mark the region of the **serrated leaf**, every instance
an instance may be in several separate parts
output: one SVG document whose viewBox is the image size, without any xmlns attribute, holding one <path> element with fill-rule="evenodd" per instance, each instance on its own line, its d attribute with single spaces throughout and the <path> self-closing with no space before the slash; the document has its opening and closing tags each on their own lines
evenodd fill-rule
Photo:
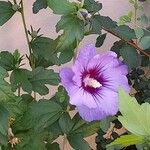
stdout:
<svg viewBox="0 0 150 150">
<path fill-rule="evenodd" d="M 113 29 L 113 32 L 116 32 L 114 33 L 121 37 L 126 39 L 127 40 L 136 39 L 135 33 L 134 30 L 129 27 L 130 26 L 124 25 L 120 25 L 122 26 L 119 26 Z"/>
<path fill-rule="evenodd" d="M 46 144 L 46 146 L 47 150 L 60 150 L 59 144 L 55 142 L 51 144 L 50 143 Z"/>
<path fill-rule="evenodd" d="M 118 119 L 127 130 L 134 134 L 138 136 L 150 136 L 150 127 L 149 129 L 150 121 L 150 116 L 149 118 L 150 110 L 150 104 L 148 103 L 143 103 L 142 105 L 138 104 L 138 103 L 134 97 L 130 97 L 128 94 L 123 91 L 123 89 L 119 89 L 119 109 L 122 115 L 123 116 L 119 116 Z"/>
<path fill-rule="evenodd" d="M 90 122 L 91 123 L 86 122 L 83 120 L 81 118 L 78 113 L 73 117 L 73 119 L 74 125 L 71 131 L 72 134 L 80 134 L 84 137 L 87 137 L 92 135 L 96 133 L 100 128 L 100 122 L 96 121 Z"/>
<path fill-rule="evenodd" d="M 129 135 L 124 135 L 119 138 L 118 138 L 113 142 L 111 144 L 107 145 L 107 147 L 115 145 L 123 145 L 125 147 L 132 145 L 138 144 L 142 144 L 143 142 L 143 137 L 137 136 L 133 134 Z"/>
<path fill-rule="evenodd" d="M 47 137 L 50 136 L 47 132 L 37 133 L 33 131 L 31 132 L 25 132 L 17 134 L 16 136 L 21 139 L 21 142 L 20 143 L 16 145 L 15 149 L 18 150 L 31 150 L 29 149 L 36 150 L 47 150 L 46 145 L 47 144 L 43 141 L 47 140 Z"/>
<path fill-rule="evenodd" d="M 47 60 L 49 60 L 54 52 L 56 51 L 56 42 L 54 40 L 47 37 L 38 37 L 31 42 L 31 47 L 33 51 L 33 53 L 37 59 L 39 55 L 41 58 L 41 56 Z"/>
<path fill-rule="evenodd" d="M 6 70 L 1 67 L 0 68 L 0 102 L 6 102 L 10 100 L 14 100 L 12 99 L 16 100 L 14 99 L 16 98 L 11 90 L 11 86 L 3 79 L 8 75 L 6 71 Z"/>
<path fill-rule="evenodd" d="M 120 49 L 120 54 L 122 57 L 124 61 L 129 67 L 130 69 L 135 68 L 139 66 L 140 66 L 141 62 L 141 58 L 137 51 L 136 50 L 136 49 L 128 45 L 125 46 Z"/>
<path fill-rule="evenodd" d="M 96 40 L 96 47 L 101 47 L 103 44 L 107 34 L 105 34 L 107 33 L 103 34 L 99 36 L 98 37 Z"/>
<path fill-rule="evenodd" d="M 13 93 L 14 92 L 16 91 L 18 87 L 22 87 L 23 90 L 29 93 L 33 92 L 32 91 L 32 85 L 28 79 L 28 73 L 29 71 L 25 69 L 17 69 L 15 70 L 11 73 L 10 80 Z"/>
<path fill-rule="evenodd" d="M 137 27 L 137 28 L 134 29 L 136 37 L 139 39 L 143 37 L 144 36 L 144 32 L 142 28 Z"/>
<path fill-rule="evenodd" d="M 59 48 L 59 51 L 63 51 L 64 50 L 69 49 L 69 46 L 72 47 L 76 41 L 77 44 L 77 40 L 79 42 L 83 39 L 84 35 L 84 22 L 77 17 L 76 15 L 70 14 L 71 15 L 66 15 L 61 17 L 61 20 L 57 23 L 56 27 L 56 31 L 59 32 L 60 30 L 64 30 L 64 31 L 63 35 L 59 37 L 59 41 L 57 47 L 58 50 Z M 72 48 L 71 49 L 72 51 Z"/>
<path fill-rule="evenodd" d="M 28 129 L 32 128 L 37 131 L 39 130 L 40 131 L 54 123 L 57 119 L 58 120 L 61 115 L 63 110 L 62 110 L 61 106 L 56 103 L 52 101 L 46 100 L 41 100 L 38 102 L 33 102 L 30 104 L 28 109 L 23 117 L 22 124 L 26 129 Z"/>
<path fill-rule="evenodd" d="M 35 68 L 39 67 L 40 66 L 45 68 L 49 68 L 47 67 L 55 65 L 60 65 L 59 58 L 57 57 L 57 53 L 55 53 L 51 55 L 51 58 L 50 56 L 48 60 L 47 60 L 43 57 L 41 56 L 35 57 Z"/>
<path fill-rule="evenodd" d="M 97 0 L 97 2 L 93 0 L 85 0 L 83 8 L 84 8 L 90 13 L 94 14 L 100 10 L 102 9 L 102 3 L 99 3 Z"/>
<path fill-rule="evenodd" d="M 73 50 L 67 50 L 69 49 L 62 51 L 59 56 L 59 60 L 61 64 L 64 64 L 70 61 L 71 61 L 72 57 L 73 59 L 74 54 Z"/>
<path fill-rule="evenodd" d="M 76 11 L 76 7 L 71 3 L 67 0 L 47 0 L 48 4 L 48 5 L 53 11 L 53 13 L 57 14 L 64 15 L 72 13 Z"/>
<path fill-rule="evenodd" d="M 111 117 L 107 117 L 107 118 L 101 120 L 100 123 L 100 127 L 102 131 L 106 133 L 109 128 L 110 128 L 110 124 L 112 120 L 112 118 Z"/>
<path fill-rule="evenodd" d="M 0 54 L 0 66 L 1 66 L 8 71 L 10 71 L 14 69 L 14 64 L 13 66 L 14 62 L 14 58 L 12 54 L 6 51 L 2 51 Z"/>
<path fill-rule="evenodd" d="M 73 122 L 72 122 L 71 118 L 68 113 L 64 113 L 60 118 L 59 120 L 59 124 L 63 132 L 63 133 L 68 134 L 69 134 L 69 133 L 73 126 Z"/>
<path fill-rule="evenodd" d="M 112 29 L 117 27 L 117 23 L 107 16 L 94 15 L 92 18 L 92 26 L 91 24 L 92 28 L 92 31 L 95 31 L 93 32 L 99 34 L 99 33 L 101 29 L 102 28 L 103 28 L 107 29 L 112 30 Z"/>
<path fill-rule="evenodd" d="M 9 114 L 5 107 L 4 108 L 1 104 L 0 107 L 0 134 L 4 135 L 2 136 L 7 136 L 8 130 L 8 120 Z"/>
<path fill-rule="evenodd" d="M 148 24 L 149 21 L 147 16 L 144 14 L 139 18 L 139 19 L 142 25 L 144 25 L 144 26 Z"/>
<path fill-rule="evenodd" d="M 120 52 L 121 48 L 125 46 L 126 44 L 124 41 L 120 40 L 121 41 L 116 41 L 111 48 L 111 51 L 114 51 L 118 56 L 119 58 L 120 56 Z"/>
<path fill-rule="evenodd" d="M 12 8 L 12 4 L 8 1 L 9 2 L 4 1 L 0 1 L 0 26 L 1 26 L 7 22 L 14 14 L 15 12 Z"/>
<path fill-rule="evenodd" d="M 52 70 L 45 69 L 42 67 L 38 67 L 36 68 L 31 72 L 29 74 L 29 80 L 32 85 L 32 89 L 34 92 L 38 92 L 41 95 L 45 95 L 49 93 L 49 89 L 46 86 L 46 84 L 54 85 L 58 85 L 60 81 L 58 73 L 56 73 Z"/>
<path fill-rule="evenodd" d="M 141 38 L 140 43 L 140 47 L 144 49 L 146 49 L 150 48 L 150 36 L 145 36 Z"/>
<path fill-rule="evenodd" d="M 36 0 L 33 5 L 33 9 L 32 7 L 33 11 L 33 13 L 36 13 L 34 14 L 38 13 L 41 9 L 46 9 L 47 7 L 47 0 Z"/>
<path fill-rule="evenodd" d="M 73 134 L 67 137 L 67 138 L 70 144 L 74 150 L 80 150 L 78 149 L 85 150 L 90 150 L 91 149 L 87 142 L 84 140 L 80 134 Z"/>
</svg>

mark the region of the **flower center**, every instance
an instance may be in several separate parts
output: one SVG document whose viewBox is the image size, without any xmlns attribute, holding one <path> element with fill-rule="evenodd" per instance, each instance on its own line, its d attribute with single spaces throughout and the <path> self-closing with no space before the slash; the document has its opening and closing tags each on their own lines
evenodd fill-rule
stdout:
<svg viewBox="0 0 150 150">
<path fill-rule="evenodd" d="M 87 87 L 88 86 L 94 88 L 98 88 L 102 86 L 103 85 L 99 83 L 96 79 L 92 78 L 91 79 L 89 74 L 84 78 L 83 83 L 84 81 L 84 86 Z"/>
</svg>

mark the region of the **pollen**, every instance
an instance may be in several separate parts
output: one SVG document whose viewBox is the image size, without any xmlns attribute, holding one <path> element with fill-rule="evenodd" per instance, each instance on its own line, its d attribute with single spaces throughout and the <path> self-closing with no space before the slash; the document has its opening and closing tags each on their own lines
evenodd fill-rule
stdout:
<svg viewBox="0 0 150 150">
<path fill-rule="evenodd" d="M 84 86 L 87 87 L 87 86 L 95 88 L 99 88 L 103 85 L 96 80 L 97 79 L 92 78 L 91 79 L 89 74 L 84 78 L 83 83 L 84 81 Z"/>
</svg>

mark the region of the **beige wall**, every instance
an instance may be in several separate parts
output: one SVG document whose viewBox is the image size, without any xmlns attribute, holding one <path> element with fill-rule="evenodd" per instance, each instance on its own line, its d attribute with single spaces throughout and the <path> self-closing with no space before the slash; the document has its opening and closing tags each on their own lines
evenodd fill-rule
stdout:
<svg viewBox="0 0 150 150">
<path fill-rule="evenodd" d="M 12 51 L 15 49 L 20 49 L 23 54 L 27 52 L 28 50 L 27 45 L 25 40 L 25 36 L 22 24 L 22 22 L 19 12 L 12 17 L 4 26 L 0 27 L 0 50 L 7 50 Z M 32 13 L 32 5 L 34 1 L 35 0 L 24 0 L 25 6 L 25 12 L 26 20 L 28 27 L 31 25 L 37 29 L 41 27 L 41 33 L 52 38 L 54 38 L 58 36 L 55 32 L 55 26 L 58 20 L 59 20 L 59 16 L 55 15 L 49 10 L 44 10 L 40 11 L 40 13 L 36 15 Z M 101 14 L 110 16 L 111 17 L 116 20 L 117 20 L 119 16 L 124 14 L 130 7 L 128 3 L 128 0 L 98 0 L 103 3 L 103 8 L 101 12 Z M 111 37 L 104 43 L 107 43 L 103 47 L 103 49 L 108 50 L 110 47 L 112 43 L 113 39 Z M 93 37 L 86 37 L 88 38 L 84 39 L 82 43 L 87 43 L 91 42 L 95 43 L 95 36 L 91 36 Z"/>
</svg>

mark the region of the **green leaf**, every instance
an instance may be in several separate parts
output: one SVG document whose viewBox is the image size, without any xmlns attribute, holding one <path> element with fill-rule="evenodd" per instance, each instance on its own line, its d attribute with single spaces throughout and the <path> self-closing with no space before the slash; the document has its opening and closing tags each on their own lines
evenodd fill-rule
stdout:
<svg viewBox="0 0 150 150">
<path fill-rule="evenodd" d="M 133 13 L 131 10 L 130 12 L 127 13 L 129 14 L 121 16 L 119 19 L 118 25 L 125 25 L 126 23 L 130 23 L 132 21 Z"/>
<path fill-rule="evenodd" d="M 58 88 L 58 92 L 56 94 L 57 98 L 57 102 L 58 100 L 61 104 L 62 103 L 66 101 L 68 105 L 69 98 L 67 92 L 64 88 L 63 86 L 59 86 Z"/>
<path fill-rule="evenodd" d="M 47 132 L 37 133 L 33 131 L 31 132 L 25 132 L 17 134 L 16 136 L 21 139 L 21 142 L 20 143 L 16 145 L 15 149 L 18 150 L 32 150 L 30 149 L 35 150 L 47 150 L 46 148 L 46 144 L 43 142 L 46 141 L 48 136 L 50 136 Z"/>
<path fill-rule="evenodd" d="M 123 91 L 123 89 L 119 89 L 119 109 L 122 115 L 123 116 L 119 116 L 118 119 L 127 130 L 134 134 L 138 136 L 150 136 L 150 127 L 149 129 L 150 121 L 150 116 L 149 118 L 150 110 L 150 104 L 148 103 L 143 103 L 142 105 L 138 104 L 138 103 L 134 97 L 130 97 L 128 94 Z"/>
<path fill-rule="evenodd" d="M 1 66 L 8 71 L 10 71 L 14 69 L 14 58 L 12 54 L 6 51 L 2 51 L 0 54 L 0 66 Z"/>
<path fill-rule="evenodd" d="M 60 150 L 59 144 L 55 142 L 51 144 L 50 143 L 46 144 L 46 146 L 47 150 Z"/>
<path fill-rule="evenodd" d="M 10 52 L 6 51 L 2 51 L 0 54 L 0 66 L 2 66 L 5 70 L 10 71 L 11 71 L 20 67 L 20 64 L 23 58 L 24 57 L 19 55 L 21 54 L 16 50 L 12 55 Z"/>
<path fill-rule="evenodd" d="M 60 53 L 59 60 L 61 64 L 64 64 L 70 61 L 71 61 L 72 57 L 73 59 L 74 54 L 73 50 L 67 50 L 69 49 L 65 50 Z"/>
<path fill-rule="evenodd" d="M 142 144 L 143 142 L 143 138 L 139 136 L 132 134 L 130 135 L 124 135 L 119 138 L 118 138 L 113 142 L 111 144 L 107 145 L 107 147 L 115 145 L 123 145 L 125 147 L 132 145 L 138 144 Z"/>
<path fill-rule="evenodd" d="M 141 38 L 140 43 L 140 47 L 144 49 L 146 49 L 150 48 L 150 36 L 145 36 Z"/>
<path fill-rule="evenodd" d="M 96 39 L 96 47 L 101 47 L 103 44 L 107 34 L 106 33 L 101 35 Z"/>
<path fill-rule="evenodd" d="M 100 123 L 100 127 L 102 131 L 106 133 L 109 128 L 110 128 L 110 124 L 112 121 L 113 120 L 112 117 L 108 117 L 106 118 L 101 120 Z"/>
<path fill-rule="evenodd" d="M 125 46 L 127 44 L 122 40 L 118 41 L 116 41 L 111 48 L 111 51 L 114 51 L 118 56 L 119 58 L 120 56 L 120 52 L 121 48 Z"/>
<path fill-rule="evenodd" d="M 79 149 L 84 150 L 90 150 L 91 149 L 88 144 L 82 137 L 80 134 L 73 134 L 67 137 L 67 138 L 70 144 L 74 150 L 81 150 Z"/>
<path fill-rule="evenodd" d="M 39 12 L 40 10 L 44 8 L 45 10 L 47 7 L 47 0 L 36 0 L 33 5 L 33 9 L 32 7 L 33 11 L 34 14 L 35 12 L 35 14 Z"/>
<path fill-rule="evenodd" d="M 4 1 L 0 1 L 0 26 L 1 26 L 7 22 L 14 14 L 15 12 L 12 8 L 12 4 L 9 2 Z"/>
<path fill-rule="evenodd" d="M 136 49 L 128 45 L 124 46 L 124 47 L 120 49 L 120 54 L 122 57 L 124 61 L 129 67 L 130 69 L 138 67 L 141 63 L 141 57 L 140 56 L 136 50 Z"/>
<path fill-rule="evenodd" d="M 149 19 L 148 21 L 148 17 L 144 14 L 139 18 L 138 19 L 140 20 L 141 24 L 145 26 L 146 25 L 148 25 Z"/>
<path fill-rule="evenodd" d="M 144 32 L 142 28 L 137 27 L 137 28 L 134 29 L 136 37 L 139 39 L 143 37 L 144 36 Z"/>
<path fill-rule="evenodd" d="M 115 22 L 110 18 L 105 16 L 95 15 L 92 17 L 92 25 L 91 23 L 92 29 L 94 32 L 95 33 L 99 34 L 99 33 L 101 29 L 102 28 L 103 28 L 107 29 L 112 30 L 112 29 L 117 27 L 117 23 Z"/>
<path fill-rule="evenodd" d="M 15 97 L 12 91 L 11 90 L 11 86 L 3 79 L 9 75 L 7 74 L 6 70 L 1 67 L 0 68 L 0 102 L 6 102 L 10 100 L 11 98 L 11 100 L 16 98 Z"/>
<path fill-rule="evenodd" d="M 59 58 L 57 57 L 57 53 L 55 53 L 51 55 L 51 58 L 50 56 L 48 60 L 47 60 L 43 57 L 41 56 L 35 57 L 35 68 L 39 67 L 40 66 L 45 68 L 49 68 L 47 67 L 55 65 L 60 65 Z"/>
<path fill-rule="evenodd" d="M 56 103 L 52 101 L 46 100 L 41 100 L 38 102 L 33 102 L 30 104 L 28 109 L 22 119 L 22 124 L 26 130 L 32 128 L 37 131 L 39 130 L 40 131 L 54 123 L 57 119 L 58 120 L 61 115 L 63 110 L 62 110 L 61 106 Z"/>
<path fill-rule="evenodd" d="M 63 35 L 59 37 L 59 41 L 57 47 L 58 50 L 59 48 L 59 51 L 63 51 L 64 50 L 69 49 L 69 48 L 71 44 L 73 46 L 76 41 L 76 44 L 78 40 L 78 42 L 82 40 L 84 36 L 84 22 L 81 20 L 75 15 L 70 14 L 68 15 L 62 16 L 60 21 L 57 23 L 56 27 L 56 31 L 59 32 L 60 30 L 64 30 L 64 31 Z"/>
<path fill-rule="evenodd" d="M 7 143 L 6 138 L 7 140 L 8 126 L 8 120 L 9 114 L 5 107 L 4 108 L 1 104 L 0 107 L 0 144 L 2 144 L 6 145 Z"/>
<path fill-rule="evenodd" d="M 56 42 L 54 40 L 47 37 L 38 37 L 34 39 L 31 43 L 31 47 L 33 51 L 33 53 L 37 59 L 39 55 L 41 58 L 41 56 L 47 60 L 49 60 L 54 52 L 56 51 Z"/>
<path fill-rule="evenodd" d="M 53 11 L 53 13 L 57 14 L 64 15 L 76 12 L 76 7 L 71 3 L 67 0 L 47 0 L 48 4 L 48 5 Z"/>
<path fill-rule="evenodd" d="M 68 113 L 64 113 L 60 118 L 59 120 L 59 124 L 63 132 L 63 133 L 68 134 L 69 134 L 69 133 L 73 126 L 73 122 L 72 122 L 71 118 Z"/>
<path fill-rule="evenodd" d="M 134 30 L 129 27 L 130 26 L 124 25 L 120 25 L 122 26 L 119 26 L 113 29 L 113 33 L 114 31 L 115 33 L 116 34 L 120 37 L 125 38 L 127 40 L 136 39 L 135 33 Z"/>
<path fill-rule="evenodd" d="M 10 80 L 12 88 L 13 93 L 14 92 L 16 91 L 18 87 L 22 87 L 23 90 L 29 93 L 33 92 L 32 91 L 32 85 L 28 79 L 28 73 L 26 72 L 30 72 L 28 70 L 24 69 L 17 69 L 15 70 L 11 73 Z"/>
<path fill-rule="evenodd" d="M 46 86 L 46 84 L 54 85 L 58 85 L 60 81 L 58 73 L 56 73 L 52 70 L 48 70 L 43 68 L 44 67 L 37 67 L 37 68 L 33 70 L 33 71 L 29 73 L 29 80 L 32 85 L 32 89 L 34 92 L 38 92 L 41 95 L 45 95 L 49 93 L 49 89 Z"/>
<path fill-rule="evenodd" d="M 90 13 L 95 14 L 97 12 L 102 9 L 102 4 L 93 0 L 85 0 L 83 8 L 84 8 Z"/>
<path fill-rule="evenodd" d="M 73 118 L 74 125 L 71 131 L 72 134 L 80 134 L 84 137 L 87 137 L 92 135 L 96 133 L 100 128 L 100 122 L 96 121 L 90 122 L 89 123 L 84 121 L 79 115 L 78 112 Z"/>
</svg>

